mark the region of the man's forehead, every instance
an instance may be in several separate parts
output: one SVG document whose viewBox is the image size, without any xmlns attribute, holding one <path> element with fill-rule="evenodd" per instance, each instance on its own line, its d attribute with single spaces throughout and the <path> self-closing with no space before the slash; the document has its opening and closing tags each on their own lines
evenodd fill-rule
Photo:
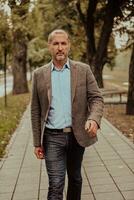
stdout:
<svg viewBox="0 0 134 200">
<path fill-rule="evenodd" d="M 51 42 L 67 42 L 68 44 L 69 41 L 67 36 L 63 34 L 57 34 L 54 36 L 53 37 Z"/>
<path fill-rule="evenodd" d="M 68 35 L 65 33 L 57 33 L 53 35 L 53 39 L 58 38 L 63 38 L 68 39 Z"/>
</svg>

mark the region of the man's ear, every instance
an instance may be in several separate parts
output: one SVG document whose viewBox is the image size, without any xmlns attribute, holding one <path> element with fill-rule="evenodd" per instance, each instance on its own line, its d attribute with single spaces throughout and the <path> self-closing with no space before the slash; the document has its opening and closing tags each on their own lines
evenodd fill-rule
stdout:
<svg viewBox="0 0 134 200">
<path fill-rule="evenodd" d="M 71 48 L 71 44 L 69 40 L 69 52 Z"/>
<path fill-rule="evenodd" d="M 47 48 L 50 49 L 50 45 L 51 44 L 47 43 Z"/>
</svg>

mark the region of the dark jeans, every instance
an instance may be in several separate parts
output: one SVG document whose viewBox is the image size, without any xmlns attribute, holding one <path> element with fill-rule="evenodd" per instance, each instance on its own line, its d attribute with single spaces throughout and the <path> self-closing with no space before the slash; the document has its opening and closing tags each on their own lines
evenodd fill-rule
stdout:
<svg viewBox="0 0 134 200">
<path fill-rule="evenodd" d="M 44 141 L 45 159 L 47 171 L 49 179 L 49 188 L 47 200 L 62 200 L 63 198 L 63 192 L 65 180 L 65 175 L 67 169 L 68 181 L 67 200 L 80 200 L 81 198 L 82 179 L 81 174 L 81 167 L 83 156 L 83 155 L 85 148 L 80 146 L 77 142 L 73 134 L 74 133 L 59 133 L 55 132 L 45 131 L 44 137 Z"/>
</svg>

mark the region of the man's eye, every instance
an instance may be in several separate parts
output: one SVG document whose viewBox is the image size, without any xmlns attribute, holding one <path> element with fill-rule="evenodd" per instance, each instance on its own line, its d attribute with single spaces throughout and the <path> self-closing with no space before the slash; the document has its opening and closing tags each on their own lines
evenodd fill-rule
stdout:
<svg viewBox="0 0 134 200">
<path fill-rule="evenodd" d="M 58 43 L 56 42 L 54 43 L 52 44 L 54 45 L 58 45 Z"/>
</svg>

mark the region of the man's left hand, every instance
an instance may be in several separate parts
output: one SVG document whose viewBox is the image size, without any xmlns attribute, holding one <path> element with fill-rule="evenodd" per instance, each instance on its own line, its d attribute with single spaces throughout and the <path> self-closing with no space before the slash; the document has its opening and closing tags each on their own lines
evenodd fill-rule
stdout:
<svg viewBox="0 0 134 200">
<path fill-rule="evenodd" d="M 97 135 L 98 125 L 96 122 L 97 121 L 91 120 L 87 120 L 85 124 L 85 129 L 89 135 L 91 137 L 95 137 Z"/>
</svg>

